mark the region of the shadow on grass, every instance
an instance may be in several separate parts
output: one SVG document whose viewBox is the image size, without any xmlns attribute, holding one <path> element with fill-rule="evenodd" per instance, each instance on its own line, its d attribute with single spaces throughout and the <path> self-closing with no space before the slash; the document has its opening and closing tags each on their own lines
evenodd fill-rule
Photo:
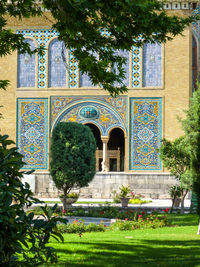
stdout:
<svg viewBox="0 0 200 267">
<path fill-rule="evenodd" d="M 170 223 L 180 226 L 196 226 L 194 225 L 198 226 L 198 215 L 196 214 L 168 214 L 168 218 Z"/>
<path fill-rule="evenodd" d="M 72 251 L 68 249 L 68 242 L 65 243 L 65 248 L 56 249 L 60 255 L 62 260 L 57 266 L 65 266 L 76 267 L 78 266 L 89 267 L 93 266 L 98 267 L 116 267 L 147 266 L 186 266 L 190 267 L 195 266 L 200 266 L 200 240 L 182 241 L 170 240 L 145 240 L 129 240 L 128 244 L 123 242 L 108 241 L 99 243 L 91 242 L 70 242 L 70 246 L 73 245 L 76 249 Z M 74 252 L 75 258 L 71 257 Z"/>
</svg>

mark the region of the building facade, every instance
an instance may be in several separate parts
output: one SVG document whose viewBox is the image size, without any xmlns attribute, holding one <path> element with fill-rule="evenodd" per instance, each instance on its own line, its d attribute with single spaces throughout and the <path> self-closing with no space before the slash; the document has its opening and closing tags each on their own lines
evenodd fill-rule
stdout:
<svg viewBox="0 0 200 267">
<path fill-rule="evenodd" d="M 133 47 L 131 52 L 117 52 L 127 58 L 125 83 L 129 89 L 126 94 L 113 98 L 102 87 L 94 87 L 91 83 L 89 77 L 79 71 L 78 64 L 73 55 L 73 49 L 67 50 L 62 42 L 58 40 L 58 32 L 51 29 L 52 21 L 51 14 L 47 11 L 43 17 L 18 20 L 9 17 L 9 27 L 24 36 L 33 50 L 42 45 L 45 49 L 43 55 L 21 55 L 16 52 L 2 59 L 0 63 L 0 78 L 11 80 L 6 92 L 0 92 L 0 104 L 4 105 L 1 109 L 4 118 L 0 122 L 1 134 L 9 134 L 10 138 L 16 141 L 20 153 L 24 154 L 25 170 L 35 169 L 32 183 L 35 193 L 40 196 L 57 196 L 57 191 L 49 175 L 49 156 L 50 138 L 53 130 L 57 123 L 61 121 L 79 122 L 88 125 L 93 132 L 97 142 L 96 161 L 97 174 L 89 187 L 81 189 L 82 197 L 105 198 L 111 197 L 112 190 L 118 190 L 121 184 L 130 186 L 135 192 L 143 194 L 147 197 L 168 197 L 168 188 L 176 182 L 163 167 L 158 151 L 162 138 L 173 140 L 183 134 L 180 124 L 176 118 L 184 116 L 183 110 L 188 108 L 189 103 L 198 73 L 198 54 L 199 26 L 198 22 L 185 29 L 183 34 L 164 44 L 146 44 L 141 48 Z M 195 1 L 170 1 L 165 4 L 165 8 L 173 15 L 187 16 L 193 12 L 200 12 Z"/>
</svg>

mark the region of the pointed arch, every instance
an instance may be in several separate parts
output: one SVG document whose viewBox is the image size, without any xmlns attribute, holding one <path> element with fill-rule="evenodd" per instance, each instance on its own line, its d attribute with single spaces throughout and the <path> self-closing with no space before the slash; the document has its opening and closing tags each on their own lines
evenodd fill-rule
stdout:
<svg viewBox="0 0 200 267">
<path fill-rule="evenodd" d="M 49 43 L 48 52 L 48 86 L 51 87 L 66 87 L 67 85 L 67 75 L 66 62 L 62 60 L 64 59 L 63 58 L 62 54 L 64 50 L 65 56 L 66 59 L 66 49 L 63 49 L 64 42 L 61 41 L 56 38 Z"/>
</svg>

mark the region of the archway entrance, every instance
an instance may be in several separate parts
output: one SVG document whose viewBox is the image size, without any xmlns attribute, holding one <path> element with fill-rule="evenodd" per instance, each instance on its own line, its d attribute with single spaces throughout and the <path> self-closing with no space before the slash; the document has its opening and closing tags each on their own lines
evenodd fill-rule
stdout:
<svg viewBox="0 0 200 267">
<path fill-rule="evenodd" d="M 96 153 L 96 171 L 102 171 L 102 162 L 103 158 L 102 154 L 103 148 L 103 143 L 101 139 L 101 134 L 99 128 L 95 125 L 91 123 L 88 123 L 84 125 L 87 125 L 91 129 L 96 140 L 96 148 L 97 146 Z"/>
<path fill-rule="evenodd" d="M 119 128 L 114 128 L 110 133 L 110 137 L 108 143 L 108 160 L 109 171 L 124 171 L 124 154 L 125 150 L 124 148 L 125 144 L 124 139 L 124 132 Z"/>
<path fill-rule="evenodd" d="M 124 132 L 120 128 L 116 128 L 111 131 L 108 139 L 108 137 L 101 136 L 101 132 L 97 126 L 91 123 L 88 123 L 84 125 L 87 125 L 91 129 L 96 140 L 96 147 L 97 145 L 96 154 L 96 171 L 124 171 L 124 148 L 125 144 L 124 137 Z"/>
</svg>

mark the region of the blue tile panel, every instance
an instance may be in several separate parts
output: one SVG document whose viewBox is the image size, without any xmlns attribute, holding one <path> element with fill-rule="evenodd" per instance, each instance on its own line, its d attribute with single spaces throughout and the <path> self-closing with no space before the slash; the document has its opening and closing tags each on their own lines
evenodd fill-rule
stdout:
<svg viewBox="0 0 200 267">
<path fill-rule="evenodd" d="M 47 169 L 48 153 L 48 99 L 24 98 L 18 98 L 17 101 L 17 145 L 21 154 L 24 155 L 24 161 L 27 165 L 24 166 L 24 169 Z"/>
<path fill-rule="evenodd" d="M 26 53 L 27 54 L 18 54 L 18 87 L 35 87 L 35 77 L 36 59 L 35 54 L 31 56 Z M 35 47 L 33 40 L 27 38 L 25 42 L 29 44 L 32 51 L 36 48 Z"/>
<path fill-rule="evenodd" d="M 83 75 L 80 71 L 79 80 L 79 86 L 82 87 L 94 87 L 94 86 L 91 81 L 88 75 L 84 73 Z"/>
<path fill-rule="evenodd" d="M 92 84 L 92 81 L 91 81 L 89 76 L 88 75 L 84 73 L 83 75 L 81 71 L 79 73 L 79 87 L 94 87 L 94 84 Z M 94 56 L 96 59 L 97 60 L 98 60 L 98 56 L 97 53 L 91 53 L 93 52 L 89 53 Z"/>
<path fill-rule="evenodd" d="M 55 96 L 51 96 L 51 129 L 60 121 L 72 121 L 77 122 L 84 123 L 88 122 L 93 123 L 98 126 L 101 130 L 102 134 L 106 136 L 111 128 L 119 127 L 126 131 L 127 131 L 127 97 L 120 96 L 115 98 L 108 96 L 81 97 L 77 97 Z"/>
<path fill-rule="evenodd" d="M 161 170 L 161 161 L 159 155 L 158 149 L 162 138 L 162 98 L 158 98 L 130 98 L 130 136 L 129 143 L 130 141 L 129 158 L 129 166 L 130 170 Z"/>
<path fill-rule="evenodd" d="M 46 88 L 47 86 L 47 45 L 50 40 L 55 37 L 59 35 L 58 34 L 55 30 L 48 29 L 46 30 L 21 30 L 17 31 L 18 34 L 22 34 L 25 38 L 31 37 L 35 39 L 38 45 L 39 48 L 40 46 L 45 48 L 42 55 L 38 55 L 38 76 L 37 87 L 40 88 Z"/>
<path fill-rule="evenodd" d="M 161 86 L 162 82 L 162 59 L 161 61 L 162 55 L 162 50 L 161 45 L 157 43 L 153 44 L 149 43 L 146 43 L 143 47 L 143 87 L 156 86 Z"/>
<path fill-rule="evenodd" d="M 141 87 L 141 75 L 142 77 L 141 72 L 141 48 L 136 47 L 132 47 L 132 87 L 135 88 Z"/>
<path fill-rule="evenodd" d="M 59 39 L 55 39 L 50 43 L 49 47 L 48 52 L 49 50 L 49 58 L 48 79 L 49 87 L 65 87 L 67 86 L 66 69 L 66 49 L 64 44 L 65 43 L 58 40 Z"/>
<path fill-rule="evenodd" d="M 115 53 L 115 55 L 122 57 L 124 57 L 126 59 L 126 63 L 124 64 L 123 65 L 123 66 L 125 73 L 124 72 L 125 76 L 123 80 L 123 84 L 127 86 L 128 88 L 129 86 L 129 75 L 130 69 L 129 71 L 130 57 L 130 52 L 126 50 L 125 51 L 119 50 L 118 49 Z M 117 87 L 121 86 L 122 85 L 116 82 L 115 85 Z"/>
<path fill-rule="evenodd" d="M 68 66 L 69 70 L 67 76 L 67 69 L 65 72 L 65 61 L 58 63 L 58 55 L 54 58 L 53 53 L 62 54 L 61 44 L 50 43 L 49 68 L 49 83 L 47 86 L 47 51 L 50 41 L 59 35 L 55 30 L 48 29 L 44 30 L 20 30 L 16 32 L 21 34 L 26 38 L 32 38 L 36 40 L 37 45 L 45 48 L 42 55 L 38 55 L 38 64 L 37 68 L 24 64 L 23 56 L 19 58 L 18 71 L 18 87 L 25 87 L 28 81 L 30 87 L 35 87 L 33 76 L 33 70 L 37 69 L 38 74 L 37 88 L 56 87 L 66 87 L 68 83 L 70 88 L 78 88 L 78 63 L 73 54 L 73 49 L 69 50 Z M 133 88 L 138 88 L 150 86 L 161 86 L 162 74 L 162 64 L 161 60 L 162 54 L 162 50 L 160 44 L 145 44 L 143 48 L 143 63 L 142 60 L 142 49 L 137 47 L 132 48 L 131 62 L 128 51 L 117 51 L 118 54 L 127 58 L 127 62 L 124 66 L 125 70 L 125 77 L 124 82 L 126 86 L 130 86 Z M 79 80 L 80 87 L 93 87 L 93 86 L 89 78 L 86 74 L 82 75 L 80 72 L 80 82 Z M 102 36 L 108 39 L 110 34 L 106 31 L 102 31 Z M 129 77 L 130 73 L 129 68 L 130 62 L 132 67 L 131 74 L 132 78 Z M 62 55 L 62 60 L 67 58 L 64 56 Z M 35 61 L 33 56 L 31 60 Z M 26 76 L 31 75 L 28 79 Z M 120 85 L 116 83 L 116 87 Z M 55 58 L 57 60 L 55 65 Z M 58 50 L 61 49 L 61 52 Z"/>
</svg>

